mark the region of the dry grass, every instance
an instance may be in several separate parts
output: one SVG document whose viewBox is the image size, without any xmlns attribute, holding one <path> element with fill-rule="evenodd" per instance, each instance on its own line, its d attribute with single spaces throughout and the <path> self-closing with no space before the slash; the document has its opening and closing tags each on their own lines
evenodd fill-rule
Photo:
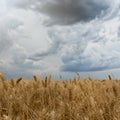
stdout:
<svg viewBox="0 0 120 120">
<path fill-rule="evenodd" d="M 23 80 L 25 79 L 20 78 L 16 80 L 5 80 L 7 79 L 1 73 L 0 76 L 0 120 L 120 120 L 120 81 L 118 80 L 113 80 L 110 75 L 109 77 L 108 75 L 108 80 L 93 80 L 92 78 L 88 78 L 84 80 L 81 80 L 80 77 L 76 78 L 72 80 L 60 81 L 53 81 L 51 77 L 52 76 L 49 76 L 44 79 L 40 79 L 34 75 L 33 80 L 27 81 Z"/>
</svg>

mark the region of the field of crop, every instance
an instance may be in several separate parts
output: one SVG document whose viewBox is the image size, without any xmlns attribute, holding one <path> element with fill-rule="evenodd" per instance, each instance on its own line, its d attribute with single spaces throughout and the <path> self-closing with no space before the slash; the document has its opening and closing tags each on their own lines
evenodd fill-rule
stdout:
<svg viewBox="0 0 120 120">
<path fill-rule="evenodd" d="M 38 77 L 34 76 L 32 80 L 25 80 L 21 78 L 20 78 L 16 80 L 10 79 L 12 80 L 6 80 L 3 74 L 0 74 L 0 120 L 120 120 L 120 81 L 118 80 L 113 80 L 109 75 L 108 80 L 95 80 L 91 78 L 87 78 L 83 80 L 78 77 L 79 78 L 75 78 L 72 80 L 67 80 L 61 81 L 63 80 L 56 81 L 52 80 L 51 76 L 49 76 L 43 79 L 41 79 Z"/>
</svg>

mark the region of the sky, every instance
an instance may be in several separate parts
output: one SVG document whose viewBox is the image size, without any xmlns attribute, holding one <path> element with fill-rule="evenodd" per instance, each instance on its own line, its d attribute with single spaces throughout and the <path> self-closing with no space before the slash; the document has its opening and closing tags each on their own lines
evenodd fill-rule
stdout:
<svg viewBox="0 0 120 120">
<path fill-rule="evenodd" d="M 54 78 L 58 79 L 61 75 L 64 80 L 75 76 L 78 71 L 82 77 L 93 76 L 91 77 L 102 79 L 106 77 L 106 75 L 111 74 L 116 78 L 120 78 L 119 71 L 120 73 L 120 1 L 118 0 L 54 0 L 0 0 L 0 71 L 4 73 L 7 78 L 12 78 L 20 76 L 24 76 L 25 78 L 29 78 L 33 75 L 45 76 L 46 75 L 52 74 Z"/>
</svg>

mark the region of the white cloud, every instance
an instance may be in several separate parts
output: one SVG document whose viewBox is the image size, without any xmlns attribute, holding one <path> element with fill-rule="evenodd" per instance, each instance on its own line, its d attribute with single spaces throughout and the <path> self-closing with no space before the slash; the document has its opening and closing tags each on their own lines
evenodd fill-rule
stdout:
<svg viewBox="0 0 120 120">
<path fill-rule="evenodd" d="M 40 15 L 38 16 L 33 12 L 31 10 L 27 11 L 25 10 L 9 7 L 8 8 L 4 2 L 4 7 L 6 7 L 6 14 L 1 14 L 0 17 L 0 70 L 7 74 L 7 76 L 11 77 L 13 74 L 14 72 L 14 76 L 18 76 L 20 73 L 26 75 L 24 76 L 28 76 L 27 73 L 32 73 L 32 71 L 40 69 L 41 70 L 42 70 L 47 67 L 41 63 L 43 62 L 35 62 L 28 59 L 29 56 L 36 51 L 40 50 L 40 52 L 42 48 L 47 47 L 49 43 L 48 43 L 46 35 L 47 35 L 46 31 L 42 25 L 41 24 L 41 17 Z M 8 72 L 9 70 L 9 74 Z"/>
<path fill-rule="evenodd" d="M 118 30 L 120 22 L 119 21 L 119 16 L 117 16 L 113 18 L 106 21 L 104 21 L 97 19 L 91 22 L 84 24 L 77 24 L 76 26 L 68 27 L 62 27 L 61 29 L 57 27 L 52 32 L 56 33 L 54 37 L 57 39 L 61 40 L 61 42 L 67 42 L 62 46 L 61 53 L 63 55 L 61 55 L 63 63 L 64 63 L 62 67 L 61 66 L 61 70 L 66 71 L 73 71 L 71 72 L 78 71 L 82 71 L 80 72 L 87 71 L 97 71 L 115 68 L 119 68 L 120 66 L 119 58 L 120 60 L 119 52 L 120 50 L 119 49 L 120 41 L 119 43 L 120 38 L 118 38 Z"/>
</svg>

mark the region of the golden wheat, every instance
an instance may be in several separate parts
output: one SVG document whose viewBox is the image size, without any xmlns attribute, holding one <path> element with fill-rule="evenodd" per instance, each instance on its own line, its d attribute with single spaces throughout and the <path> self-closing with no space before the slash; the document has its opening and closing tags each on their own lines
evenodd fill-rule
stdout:
<svg viewBox="0 0 120 120">
<path fill-rule="evenodd" d="M 90 77 L 89 77 L 85 79 L 84 80 L 80 79 L 80 75 L 72 80 L 64 80 L 53 81 L 51 75 L 42 79 L 38 78 L 37 76 L 33 76 L 34 80 L 25 81 L 22 77 L 16 80 L 10 79 L 12 80 L 6 80 L 5 76 L 2 74 L 0 74 L 1 81 L 0 82 L 0 120 L 120 120 L 120 81 L 118 80 L 113 80 L 111 76 L 110 75 L 108 76 L 109 80 L 95 80 Z"/>
</svg>

